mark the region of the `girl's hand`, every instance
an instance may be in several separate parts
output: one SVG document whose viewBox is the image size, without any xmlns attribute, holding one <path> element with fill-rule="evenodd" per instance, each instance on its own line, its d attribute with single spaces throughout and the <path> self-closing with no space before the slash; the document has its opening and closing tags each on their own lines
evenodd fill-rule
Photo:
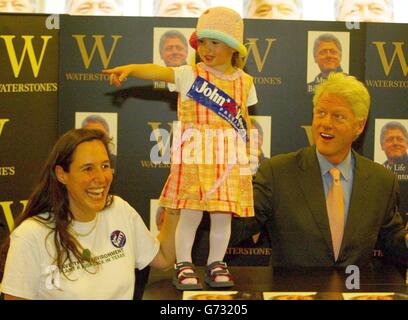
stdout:
<svg viewBox="0 0 408 320">
<path fill-rule="evenodd" d="M 124 65 L 126 66 L 121 66 L 114 68 L 110 69 L 102 70 L 102 73 L 106 74 L 110 74 L 110 85 L 114 84 L 117 88 L 118 87 L 120 86 L 122 82 L 127 80 L 127 76 L 132 72 L 132 65 Z"/>
<path fill-rule="evenodd" d="M 174 71 L 171 67 L 166 67 L 154 64 L 129 64 L 110 69 L 104 70 L 102 72 L 110 75 L 110 84 L 119 87 L 123 81 L 126 81 L 127 77 L 130 76 L 146 80 L 164 81 L 170 83 L 174 83 Z"/>
</svg>

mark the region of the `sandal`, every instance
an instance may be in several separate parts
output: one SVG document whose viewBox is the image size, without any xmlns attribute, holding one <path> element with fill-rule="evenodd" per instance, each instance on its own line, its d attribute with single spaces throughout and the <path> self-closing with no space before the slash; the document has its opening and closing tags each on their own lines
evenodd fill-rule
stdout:
<svg viewBox="0 0 408 320">
<path fill-rule="evenodd" d="M 205 282 L 211 287 L 215 288 L 228 287 L 232 287 L 234 284 L 232 276 L 227 267 L 226 263 L 222 261 L 216 261 L 207 266 L 205 278 Z M 223 276 L 228 277 L 228 281 L 216 281 L 216 276 Z M 221 268 L 221 270 L 211 271 L 217 268 Z"/>
<path fill-rule="evenodd" d="M 201 290 L 202 286 L 200 282 L 200 279 L 195 271 L 195 267 L 193 263 L 189 262 L 180 262 L 175 264 L 175 269 L 176 273 L 174 277 L 172 282 L 175 287 L 179 290 Z M 197 284 L 185 284 L 184 285 L 183 280 L 187 279 L 191 279 L 192 278 L 197 279 Z M 182 273 L 185 269 L 189 269 L 193 270 L 189 272 L 184 272 L 181 276 L 180 273 Z"/>
</svg>

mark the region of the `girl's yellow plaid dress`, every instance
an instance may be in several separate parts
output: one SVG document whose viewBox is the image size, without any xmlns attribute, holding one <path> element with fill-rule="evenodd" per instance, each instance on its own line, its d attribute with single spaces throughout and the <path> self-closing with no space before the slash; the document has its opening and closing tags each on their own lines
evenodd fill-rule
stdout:
<svg viewBox="0 0 408 320">
<path fill-rule="evenodd" d="M 182 141 L 179 150 L 174 149 L 178 147 L 173 143 L 172 162 L 169 176 L 160 196 L 160 206 L 176 209 L 184 208 L 212 212 L 221 212 L 232 213 L 236 216 L 249 217 L 254 215 L 253 202 L 252 177 L 248 172 L 249 164 L 241 159 L 249 159 L 249 142 L 242 148 L 238 148 L 236 139 L 242 139 L 229 123 L 208 108 L 191 99 L 181 99 L 179 94 L 178 103 L 178 118 L 181 129 Z M 200 76 L 226 93 L 236 101 L 247 124 L 248 133 L 250 128 L 250 121 L 246 102 L 253 82 L 252 77 L 239 69 L 232 75 L 226 76 L 215 72 L 200 62 L 192 69 L 196 76 Z M 232 129 L 236 134 L 234 139 L 227 138 Z M 246 158 L 237 154 L 238 151 L 246 153 Z M 179 161 L 174 161 L 177 153 Z M 233 162 L 235 152 L 236 163 Z"/>
</svg>

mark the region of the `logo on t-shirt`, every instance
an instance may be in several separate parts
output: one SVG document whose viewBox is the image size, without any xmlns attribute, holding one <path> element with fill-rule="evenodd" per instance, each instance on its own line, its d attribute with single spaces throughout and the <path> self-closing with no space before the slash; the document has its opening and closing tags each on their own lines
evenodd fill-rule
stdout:
<svg viewBox="0 0 408 320">
<path fill-rule="evenodd" d="M 112 232 L 110 237 L 112 244 L 117 248 L 123 248 L 126 242 L 126 238 L 125 234 L 121 231 L 119 230 L 117 230 Z"/>
</svg>

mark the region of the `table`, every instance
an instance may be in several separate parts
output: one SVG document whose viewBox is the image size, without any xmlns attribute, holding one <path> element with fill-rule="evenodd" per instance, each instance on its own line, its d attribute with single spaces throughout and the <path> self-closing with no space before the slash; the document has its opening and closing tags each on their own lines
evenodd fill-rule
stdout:
<svg viewBox="0 0 408 320">
<path fill-rule="evenodd" d="M 269 292 L 273 291 L 286 292 L 320 292 L 321 299 L 336 300 L 342 300 L 341 292 L 396 292 L 404 294 L 408 294 L 408 287 L 405 280 L 405 270 L 401 270 L 391 265 L 383 265 L 379 266 L 373 266 L 359 269 L 360 275 L 360 290 L 348 290 L 346 284 L 346 280 L 351 276 L 356 276 L 355 272 L 346 272 L 346 268 L 324 268 L 318 267 L 308 268 L 256 267 L 230 266 L 229 268 L 235 279 L 235 286 L 229 290 L 244 292 L 255 293 L 262 299 L 262 292 Z M 182 291 L 177 290 L 172 284 L 173 269 L 165 272 L 151 269 L 149 279 L 144 291 L 143 300 L 182 300 Z M 202 280 L 204 279 L 204 267 L 197 267 L 197 272 Z M 210 288 L 204 284 L 203 291 L 216 291 L 217 289 Z M 220 289 L 218 290 L 224 291 L 227 289 Z"/>
</svg>

